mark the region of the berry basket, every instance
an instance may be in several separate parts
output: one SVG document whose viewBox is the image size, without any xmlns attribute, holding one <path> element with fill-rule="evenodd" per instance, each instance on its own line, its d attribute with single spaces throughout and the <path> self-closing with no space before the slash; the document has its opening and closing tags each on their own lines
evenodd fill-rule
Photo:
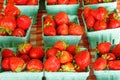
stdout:
<svg viewBox="0 0 120 80">
<path fill-rule="evenodd" d="M 97 31 L 90 31 L 92 32 L 88 31 L 85 19 L 84 20 L 84 15 L 83 14 L 85 13 L 82 13 L 82 17 L 85 28 L 86 34 L 88 38 L 88 42 L 89 42 L 91 48 L 95 48 L 98 43 L 106 41 L 110 42 L 114 45 L 119 43 L 120 41 L 120 28 L 109 29 Z M 117 12 L 117 11 L 115 8 L 114 11 L 111 9 L 110 11 L 112 12 Z"/>
<path fill-rule="evenodd" d="M 86 4 L 85 6 L 84 0 L 82 0 L 82 5 L 85 9 L 85 7 L 89 7 L 93 9 L 95 9 L 101 6 L 106 7 L 108 9 L 116 9 L 117 5 L 117 0 L 115 0 L 112 2 L 101 3 L 95 4 Z"/>
<path fill-rule="evenodd" d="M 36 5 L 14 5 L 20 9 L 21 13 L 32 17 L 33 19 L 33 24 L 35 24 L 37 19 L 37 17 L 39 6 L 39 0 L 38 0 L 38 4 Z M 4 9 L 6 7 L 7 3 L 8 0 L 4 0 Z"/>
<path fill-rule="evenodd" d="M 69 44 L 78 44 L 81 39 L 82 36 L 81 35 L 77 36 L 71 35 L 61 36 L 63 35 L 59 36 L 60 35 L 52 36 L 45 36 L 43 30 L 43 25 L 44 17 L 47 15 L 43 15 L 42 18 L 42 36 L 45 48 L 46 47 L 50 47 L 57 42 L 57 41 L 62 40 L 68 43 Z M 74 15 L 70 15 L 68 16 L 71 22 L 76 22 L 74 23 L 80 24 L 79 21 L 78 16 Z"/>
<path fill-rule="evenodd" d="M 59 12 L 63 11 L 69 14 L 75 15 L 79 14 L 78 13 L 79 6 L 80 4 L 78 0 L 78 4 L 68 4 L 64 5 L 66 4 L 62 5 L 57 5 L 59 4 L 51 5 L 47 5 L 47 1 L 45 1 L 45 5 L 47 13 L 51 14 L 55 14 Z"/>
</svg>

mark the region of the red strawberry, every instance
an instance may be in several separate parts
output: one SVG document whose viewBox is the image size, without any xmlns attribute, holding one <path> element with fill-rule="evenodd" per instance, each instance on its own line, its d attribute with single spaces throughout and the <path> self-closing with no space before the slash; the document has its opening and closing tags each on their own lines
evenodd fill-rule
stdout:
<svg viewBox="0 0 120 80">
<path fill-rule="evenodd" d="M 96 30 L 98 31 L 101 30 L 105 30 L 107 27 L 107 23 L 104 21 L 96 21 L 93 27 L 95 31 Z"/>
<path fill-rule="evenodd" d="M 22 30 L 27 30 L 30 26 L 32 22 L 31 18 L 29 16 L 25 15 L 22 15 L 17 18 L 17 22 L 16 22 L 18 27 L 24 29 Z"/>
<path fill-rule="evenodd" d="M 24 30 L 20 28 L 16 28 L 12 33 L 12 36 L 23 37 L 25 36 L 26 32 Z"/>
<path fill-rule="evenodd" d="M 98 50 L 101 55 L 104 54 L 109 53 L 110 50 L 112 46 L 113 45 L 109 42 L 102 42 L 98 44 L 97 47 Z"/>
<path fill-rule="evenodd" d="M 78 4 L 78 0 L 69 0 L 69 3 L 67 4 Z"/>
<path fill-rule="evenodd" d="M 1 63 L 2 69 L 6 71 L 10 70 L 10 65 L 9 60 L 10 62 L 9 58 L 4 58 Z"/>
<path fill-rule="evenodd" d="M 75 55 L 76 47 L 76 45 L 70 45 L 66 48 L 66 52 L 67 51 L 73 55 Z"/>
<path fill-rule="evenodd" d="M 29 61 L 26 66 L 26 70 L 28 71 L 35 72 L 35 71 L 40 72 L 43 70 L 43 63 L 39 60 L 37 59 L 33 59 Z"/>
<path fill-rule="evenodd" d="M 64 24 L 60 24 L 60 26 L 59 24 L 56 30 L 57 34 L 60 35 L 68 35 L 68 25 Z"/>
<path fill-rule="evenodd" d="M 56 56 L 56 55 L 59 51 L 59 50 L 55 48 L 51 48 L 47 50 L 46 55 L 48 59 L 50 56 Z"/>
<path fill-rule="evenodd" d="M 0 28 L 0 36 L 6 36 L 7 35 L 6 30 L 5 28 Z"/>
<path fill-rule="evenodd" d="M 88 29 L 89 29 L 93 28 L 95 21 L 94 17 L 92 16 L 88 16 L 88 18 L 86 20 L 86 24 Z"/>
<path fill-rule="evenodd" d="M 108 61 L 115 60 L 116 60 L 116 58 L 115 54 L 111 53 L 108 53 L 107 56 L 108 58 L 107 59 Z"/>
<path fill-rule="evenodd" d="M 68 62 L 72 62 L 73 61 L 73 57 L 71 53 L 70 55 L 70 53 L 66 51 L 63 51 L 57 54 L 59 58 L 60 62 L 60 63 L 64 64 Z"/>
<path fill-rule="evenodd" d="M 109 61 L 108 64 L 108 68 L 111 70 L 120 70 L 120 60 L 115 60 L 113 61 Z"/>
<path fill-rule="evenodd" d="M 55 27 L 50 26 L 46 26 L 43 31 L 44 33 L 44 35 L 49 36 L 55 36 L 56 34 L 56 32 Z"/>
<path fill-rule="evenodd" d="M 109 15 L 109 19 L 112 20 L 113 19 L 117 19 L 118 20 L 119 19 L 119 15 L 115 12 L 111 12 Z"/>
<path fill-rule="evenodd" d="M 30 58 L 38 59 L 42 59 L 44 56 L 44 50 L 40 47 L 34 47 L 30 50 L 29 54 Z"/>
<path fill-rule="evenodd" d="M 38 0 L 28 0 L 27 5 L 37 5 L 38 4 Z"/>
<path fill-rule="evenodd" d="M 83 30 L 81 26 L 77 24 L 74 23 L 70 25 L 68 31 L 69 34 L 72 35 L 82 35 L 83 34 Z"/>
<path fill-rule="evenodd" d="M 119 52 L 120 48 L 120 44 L 117 44 L 117 45 L 113 47 L 112 51 L 113 55 L 114 53 L 116 57 L 120 57 L 120 50 Z"/>
<path fill-rule="evenodd" d="M 57 2 L 57 0 L 47 0 L 47 3 L 51 5 L 52 4 L 56 4 Z"/>
<path fill-rule="evenodd" d="M 57 42 L 52 46 L 55 48 L 61 51 L 66 50 L 67 46 L 67 43 L 63 41 L 59 41 Z"/>
<path fill-rule="evenodd" d="M 90 63 L 90 53 L 87 51 L 82 51 L 78 53 L 77 53 L 75 57 L 75 61 L 78 66 L 81 66 L 79 67 L 83 69 L 86 68 Z"/>
<path fill-rule="evenodd" d="M 98 0 L 90 0 L 90 4 L 98 4 Z"/>
<path fill-rule="evenodd" d="M 58 0 L 58 2 L 57 0 L 58 4 L 68 4 L 69 2 L 69 0 Z"/>
<path fill-rule="evenodd" d="M 14 0 L 15 3 L 19 5 L 23 5 L 27 4 L 27 1 L 29 0 Z"/>
<path fill-rule="evenodd" d="M 101 57 L 97 59 L 93 64 L 95 70 L 102 70 L 106 68 L 107 64 L 107 60 L 104 58 Z"/>
<path fill-rule="evenodd" d="M 30 61 L 30 57 L 27 55 L 21 55 L 20 58 L 22 58 L 26 63 Z"/>
<path fill-rule="evenodd" d="M 2 57 L 2 58 L 6 58 L 15 56 L 13 51 L 9 49 L 5 48 L 7 49 L 3 49 L 2 53 L 1 51 Z"/>
<path fill-rule="evenodd" d="M 44 27 L 48 26 L 55 27 L 56 27 L 56 24 L 54 20 L 52 19 L 45 19 L 44 22 Z"/>
<path fill-rule="evenodd" d="M 111 21 L 110 19 L 109 26 L 107 27 L 112 28 L 116 28 L 120 27 L 120 21 L 115 19 L 112 19 Z"/>
<path fill-rule="evenodd" d="M 44 69 L 47 71 L 55 72 L 59 70 L 60 68 L 60 63 L 59 59 L 55 56 L 52 56 L 50 57 L 44 61 Z"/>
<path fill-rule="evenodd" d="M 55 22 L 56 20 L 57 25 L 64 24 L 68 24 L 69 22 L 69 18 L 67 13 L 65 12 L 59 12 L 54 16 Z"/>
<path fill-rule="evenodd" d="M 74 65 L 70 62 L 66 63 L 62 65 L 61 66 L 63 72 L 74 72 L 75 70 L 75 69 Z"/>
<path fill-rule="evenodd" d="M 84 10 L 84 18 L 86 19 L 90 14 L 91 8 L 89 7 L 85 7 Z"/>
<path fill-rule="evenodd" d="M 25 63 L 23 59 L 18 57 L 10 57 L 10 67 L 13 72 L 21 72 L 25 67 Z"/>
<path fill-rule="evenodd" d="M 33 46 L 29 43 L 26 42 L 21 44 L 18 46 L 18 52 L 22 54 L 28 54 L 30 50 L 32 47 Z"/>
</svg>

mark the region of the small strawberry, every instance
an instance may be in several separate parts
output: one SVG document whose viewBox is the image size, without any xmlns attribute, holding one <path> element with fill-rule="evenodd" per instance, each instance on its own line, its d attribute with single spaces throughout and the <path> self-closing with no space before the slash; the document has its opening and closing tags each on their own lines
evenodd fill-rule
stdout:
<svg viewBox="0 0 120 80">
<path fill-rule="evenodd" d="M 57 3 L 60 4 L 68 4 L 69 2 L 69 0 L 57 0 Z"/>
<path fill-rule="evenodd" d="M 7 71 L 10 70 L 10 63 L 9 56 L 8 58 L 4 58 L 1 62 L 1 66 L 3 70 Z"/>
<path fill-rule="evenodd" d="M 56 24 L 53 18 L 52 19 L 52 15 L 47 15 L 44 20 L 44 25 L 43 23 L 44 27 L 49 26 L 56 27 Z"/>
<path fill-rule="evenodd" d="M 57 3 L 57 0 L 47 0 L 47 4 L 52 5 Z"/>
<path fill-rule="evenodd" d="M 113 47 L 112 51 L 113 55 L 114 53 L 116 57 L 120 57 L 120 50 L 119 52 L 120 48 L 120 44 L 117 44 L 117 45 Z"/>
<path fill-rule="evenodd" d="M 90 11 L 93 10 L 89 7 L 85 7 L 83 11 L 85 13 L 83 14 L 85 19 L 88 18 L 89 14 L 90 16 Z"/>
<path fill-rule="evenodd" d="M 107 60 L 109 61 L 116 60 L 116 58 L 115 54 L 111 53 L 108 53 L 107 56 L 108 57 Z"/>
<path fill-rule="evenodd" d="M 32 47 L 33 46 L 29 43 L 26 42 L 21 44 L 18 46 L 18 52 L 22 54 L 28 54 L 30 50 Z"/>
<path fill-rule="evenodd" d="M 86 24 L 88 29 L 89 29 L 93 28 L 95 21 L 94 17 L 92 16 L 88 16 L 88 18 L 86 20 Z"/>
<path fill-rule="evenodd" d="M 55 72 L 59 70 L 60 68 L 60 63 L 59 59 L 55 56 L 53 56 L 49 57 L 49 58 L 45 60 L 43 64 L 44 64 L 44 69 L 47 71 Z"/>
<path fill-rule="evenodd" d="M 113 61 L 109 61 L 108 64 L 108 68 L 111 70 L 120 70 L 120 60 L 115 60 Z"/>
<path fill-rule="evenodd" d="M 69 3 L 67 4 L 78 4 L 78 0 L 69 0 Z"/>
<path fill-rule="evenodd" d="M 64 24 L 60 24 L 60 26 L 59 24 L 56 30 L 57 34 L 60 35 L 68 35 L 68 25 Z"/>
<path fill-rule="evenodd" d="M 90 0 L 90 4 L 98 4 L 98 0 Z"/>
<path fill-rule="evenodd" d="M 43 63 L 38 59 L 32 59 L 27 63 L 26 68 L 26 70 L 32 72 L 37 72 L 35 71 L 40 72 L 43 70 Z"/>
<path fill-rule="evenodd" d="M 47 26 L 45 27 L 43 33 L 44 31 L 44 35 L 49 36 L 55 36 L 56 35 L 56 31 L 54 27 L 50 26 Z"/>
<path fill-rule="evenodd" d="M 12 36 L 23 37 L 25 36 L 26 32 L 24 30 L 20 28 L 16 28 L 12 33 Z"/>
<path fill-rule="evenodd" d="M 21 55 L 20 58 L 22 58 L 26 63 L 30 61 L 30 57 L 27 55 Z"/>
<path fill-rule="evenodd" d="M 67 46 L 67 43 L 63 41 L 59 41 L 57 42 L 52 46 L 55 48 L 61 51 L 66 50 Z"/>
<path fill-rule="evenodd" d="M 75 51 L 77 46 L 75 45 L 70 45 L 66 48 L 66 52 L 67 50 L 70 54 L 75 55 L 76 52 Z"/>
<path fill-rule="evenodd" d="M 109 26 L 107 27 L 112 28 L 116 28 L 120 27 L 120 20 L 112 19 L 111 21 L 110 19 Z"/>
</svg>

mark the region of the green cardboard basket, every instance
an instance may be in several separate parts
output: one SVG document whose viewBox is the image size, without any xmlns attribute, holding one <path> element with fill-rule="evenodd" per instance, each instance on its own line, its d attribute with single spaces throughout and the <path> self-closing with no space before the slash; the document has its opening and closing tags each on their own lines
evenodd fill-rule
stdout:
<svg viewBox="0 0 120 80">
<path fill-rule="evenodd" d="M 23 37 L 9 36 L 0 36 L 0 48 L 11 47 L 16 47 L 20 44 L 26 42 L 24 41 L 29 41 L 30 39 L 30 30 L 31 32 L 32 22 L 28 30 L 27 31 L 25 36 Z"/>
<path fill-rule="evenodd" d="M 117 0 L 114 0 L 114 2 L 102 3 L 95 4 L 91 4 L 85 5 L 83 0 L 82 1 L 82 5 L 85 9 L 85 7 L 91 7 L 89 8 L 95 9 L 101 6 L 106 7 L 108 9 L 116 9 L 117 7 Z"/>
<path fill-rule="evenodd" d="M 38 5 L 14 5 L 20 9 L 21 13 L 32 17 L 33 19 L 33 24 L 35 24 L 37 20 L 37 16 L 39 8 L 39 0 L 38 1 Z M 5 8 L 8 0 L 4 0 L 4 8 Z"/>
<path fill-rule="evenodd" d="M 106 30 L 100 30 L 100 31 L 92 31 L 90 32 L 88 31 L 87 26 L 83 15 L 84 13 L 82 13 L 82 19 L 83 19 L 83 22 L 85 27 L 86 34 L 88 38 L 88 42 L 89 42 L 90 46 L 93 49 L 93 48 L 96 48 L 96 46 L 98 43 L 100 43 L 100 42 L 105 42 L 105 41 L 111 42 L 113 45 L 118 44 L 120 42 L 120 28 L 115 28 L 115 29 L 106 29 Z M 116 11 L 116 9 L 113 10 Z M 113 11 L 110 11 L 113 12 Z M 112 10 L 112 9 L 111 9 Z"/>
<path fill-rule="evenodd" d="M 69 44 L 78 44 L 81 39 L 81 35 L 79 36 L 70 35 L 64 36 L 56 35 L 58 36 L 45 36 L 43 30 L 43 23 L 44 17 L 47 15 L 43 15 L 42 18 L 42 36 L 45 48 L 46 47 L 50 47 L 54 45 L 52 44 L 54 44 L 58 41 L 62 40 Z M 79 21 L 78 16 L 74 15 L 69 15 L 69 17 L 70 21 L 74 22 L 78 24 L 80 24 Z"/>
<path fill-rule="evenodd" d="M 77 15 L 78 13 L 78 8 L 79 10 L 80 3 L 78 1 L 78 4 L 72 4 L 68 5 L 70 4 L 64 5 L 57 5 L 59 4 L 51 5 L 47 5 L 47 1 L 45 1 L 45 5 L 47 13 L 51 14 L 55 14 L 59 12 L 63 11 L 69 14 L 73 15 Z"/>
</svg>

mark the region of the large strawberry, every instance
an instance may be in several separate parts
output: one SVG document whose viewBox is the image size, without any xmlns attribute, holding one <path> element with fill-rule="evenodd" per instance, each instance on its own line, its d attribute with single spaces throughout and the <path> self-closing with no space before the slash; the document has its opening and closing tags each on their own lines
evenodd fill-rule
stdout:
<svg viewBox="0 0 120 80">
<path fill-rule="evenodd" d="M 49 36 L 55 36 L 56 35 L 56 31 L 55 27 L 50 26 L 46 26 L 43 31 L 44 33 L 44 35 Z"/>
<path fill-rule="evenodd" d="M 60 35 L 68 35 L 68 25 L 64 24 L 60 24 L 60 26 L 59 24 L 56 30 L 57 34 Z"/>
<path fill-rule="evenodd" d="M 21 44 L 18 46 L 18 52 L 21 54 L 28 54 L 30 50 L 32 47 L 33 46 L 29 43 L 26 42 Z"/>
<path fill-rule="evenodd" d="M 22 58 L 16 57 L 10 57 L 10 67 L 13 72 L 21 72 L 25 67 L 25 62 Z"/>
<path fill-rule="evenodd" d="M 32 22 L 31 18 L 29 16 L 25 15 L 22 15 L 17 18 L 17 22 L 16 22 L 18 27 L 24 29 L 22 30 L 27 30 L 30 26 Z"/>
<path fill-rule="evenodd" d="M 60 68 L 60 63 L 59 59 L 55 56 L 53 56 L 49 57 L 49 58 L 45 60 L 43 64 L 44 64 L 44 69 L 47 71 L 55 72 L 59 70 Z"/>
<path fill-rule="evenodd" d="M 41 72 L 43 69 L 43 63 L 38 59 L 32 59 L 27 63 L 26 68 L 27 71 L 35 72 L 38 71 L 36 72 Z"/>
<path fill-rule="evenodd" d="M 1 66 L 3 70 L 8 71 L 6 70 L 10 70 L 10 59 L 8 58 L 4 58 L 1 62 Z"/>
<path fill-rule="evenodd" d="M 59 12 L 54 16 L 55 22 L 56 20 L 57 25 L 64 24 L 68 24 L 69 22 L 69 18 L 67 13 L 65 12 Z"/>
<path fill-rule="evenodd" d="M 87 67 L 90 63 L 90 53 L 87 51 L 82 51 L 78 53 L 77 53 L 75 57 L 75 61 L 78 66 L 80 66 L 81 69 L 83 69 Z"/>
<path fill-rule="evenodd" d="M 114 54 L 116 55 L 114 56 L 120 57 L 120 50 L 119 52 L 120 48 L 120 44 L 117 44 L 117 45 L 113 47 L 112 52 Z"/>
</svg>

